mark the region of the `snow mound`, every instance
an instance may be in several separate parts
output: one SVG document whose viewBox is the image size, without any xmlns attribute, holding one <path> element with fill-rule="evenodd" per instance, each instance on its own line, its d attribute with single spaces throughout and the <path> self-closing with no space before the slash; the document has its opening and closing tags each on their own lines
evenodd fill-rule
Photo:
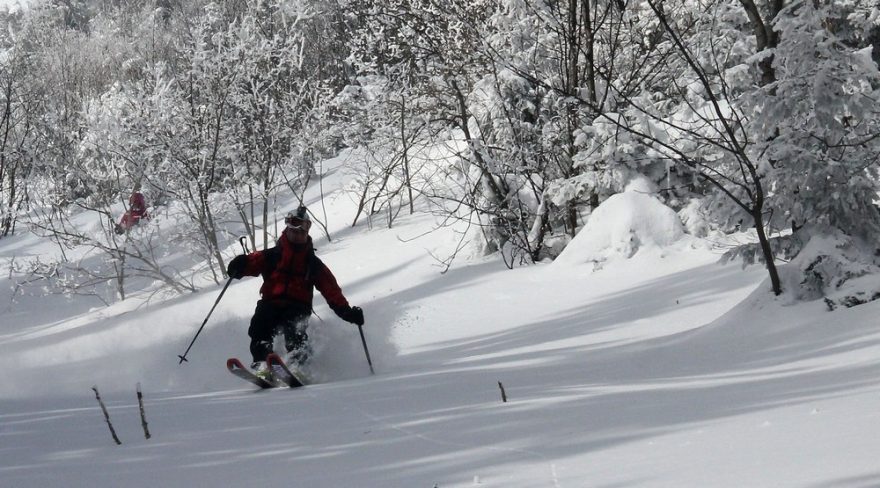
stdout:
<svg viewBox="0 0 880 488">
<path fill-rule="evenodd" d="M 685 233 L 677 213 L 646 192 L 642 185 L 631 185 L 624 192 L 611 196 L 592 213 L 587 223 L 554 262 L 567 265 L 589 263 L 599 266 L 603 263 L 616 257 L 630 258 L 642 249 L 666 247 L 678 241 Z"/>
</svg>

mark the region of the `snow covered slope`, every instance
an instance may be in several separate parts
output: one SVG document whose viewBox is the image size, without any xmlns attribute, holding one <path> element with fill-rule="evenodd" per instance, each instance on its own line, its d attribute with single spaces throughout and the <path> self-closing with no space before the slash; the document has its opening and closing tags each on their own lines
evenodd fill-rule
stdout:
<svg viewBox="0 0 880 488">
<path fill-rule="evenodd" d="M 880 452 L 880 336 L 877 303 L 828 314 L 820 302 L 789 306 L 769 294 L 762 269 L 717 265 L 718 250 L 686 238 L 638 248 L 629 259 L 610 259 L 596 272 L 587 261 L 601 235 L 584 248 L 570 247 L 570 261 L 509 270 L 496 260 L 461 262 L 444 275 L 430 254 L 452 250 L 456 236 L 442 232 L 422 236 L 434 223 L 425 215 L 404 216 L 393 229 L 349 227 L 355 205 L 343 191 L 346 175 L 331 164 L 324 185 L 332 243 L 313 232 L 320 255 L 335 273 L 350 301 L 364 308 L 368 323 L 364 328 L 377 374 L 370 376 L 356 328 L 337 320 L 320 298 L 311 330 L 319 349 L 313 371 L 319 382 L 301 390 L 258 391 L 223 371 L 227 356 L 247 357 L 247 326 L 261 282 L 253 277 L 232 284 L 183 365 L 177 361 L 221 290 L 216 285 L 164 302 L 143 303 L 136 298 L 108 307 L 59 297 L 13 296 L 4 272 L 0 304 L 0 487 L 296 486 L 309 487 L 620 487 L 807 487 L 880 485 L 875 453 Z M 0 241 L 0 266 L 25 253 L 51 252 L 51 245 L 20 236 Z M 114 445 L 92 390 L 99 387 L 123 445 Z M 135 393 L 136 382 L 142 383 L 152 439 L 143 438 Z M 634 227 L 646 217 L 639 198 L 622 198 Z M 620 235 L 620 229 L 593 225 L 593 232 Z M 509 400 L 502 403 L 499 381 Z"/>
</svg>

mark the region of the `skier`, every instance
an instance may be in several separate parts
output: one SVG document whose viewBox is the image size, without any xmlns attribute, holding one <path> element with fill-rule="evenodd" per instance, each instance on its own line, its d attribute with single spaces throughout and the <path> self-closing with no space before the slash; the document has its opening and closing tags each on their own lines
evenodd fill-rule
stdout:
<svg viewBox="0 0 880 488">
<path fill-rule="evenodd" d="M 331 271 L 315 254 L 311 238 L 308 234 L 311 224 L 306 206 L 301 206 L 294 212 L 289 212 L 285 218 L 285 229 L 273 248 L 237 256 L 230 261 L 227 268 L 228 275 L 233 278 L 262 275 L 264 281 L 260 290 L 261 298 L 258 302 L 248 330 L 251 339 L 250 348 L 253 359 L 251 367 L 258 376 L 267 376 L 266 358 L 273 350 L 274 337 L 283 332 L 287 355 L 285 363 L 303 365 L 309 358 L 311 351 L 306 330 L 311 312 L 314 287 L 319 290 L 335 313 L 344 320 L 359 326 L 365 324 L 362 308 L 350 306 Z"/>
<path fill-rule="evenodd" d="M 138 191 L 134 191 L 130 196 L 129 201 L 129 209 L 124 213 L 119 222 L 115 227 L 116 234 L 123 234 L 136 225 L 142 220 L 148 220 L 150 216 L 147 211 L 144 195 Z"/>
</svg>

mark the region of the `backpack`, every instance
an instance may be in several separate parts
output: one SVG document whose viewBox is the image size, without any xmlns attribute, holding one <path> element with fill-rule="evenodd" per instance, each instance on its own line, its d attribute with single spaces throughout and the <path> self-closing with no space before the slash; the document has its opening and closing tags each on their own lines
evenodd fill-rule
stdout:
<svg viewBox="0 0 880 488">
<path fill-rule="evenodd" d="M 312 246 L 306 261 L 307 263 L 304 275 L 303 276 L 307 284 L 314 286 L 317 274 L 320 270 L 320 266 L 323 266 L 323 262 L 315 254 L 316 249 Z M 270 273 L 277 269 L 282 256 L 282 250 L 278 245 L 265 251 L 265 260 L 268 268 L 263 273 Z M 294 274 L 285 270 L 280 270 L 285 274 L 290 275 Z"/>
</svg>

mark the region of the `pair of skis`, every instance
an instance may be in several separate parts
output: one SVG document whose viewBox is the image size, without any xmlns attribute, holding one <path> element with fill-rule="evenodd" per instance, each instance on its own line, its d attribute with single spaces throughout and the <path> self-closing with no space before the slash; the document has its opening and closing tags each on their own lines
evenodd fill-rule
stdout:
<svg viewBox="0 0 880 488">
<path fill-rule="evenodd" d="M 263 389 L 279 387 L 286 387 L 295 388 L 304 386 L 305 382 L 292 371 L 291 371 L 279 355 L 272 353 L 267 356 L 266 362 L 270 373 L 268 378 L 259 377 L 253 373 L 250 369 L 245 367 L 238 358 L 231 358 L 227 360 L 227 369 L 234 375 Z"/>
</svg>

